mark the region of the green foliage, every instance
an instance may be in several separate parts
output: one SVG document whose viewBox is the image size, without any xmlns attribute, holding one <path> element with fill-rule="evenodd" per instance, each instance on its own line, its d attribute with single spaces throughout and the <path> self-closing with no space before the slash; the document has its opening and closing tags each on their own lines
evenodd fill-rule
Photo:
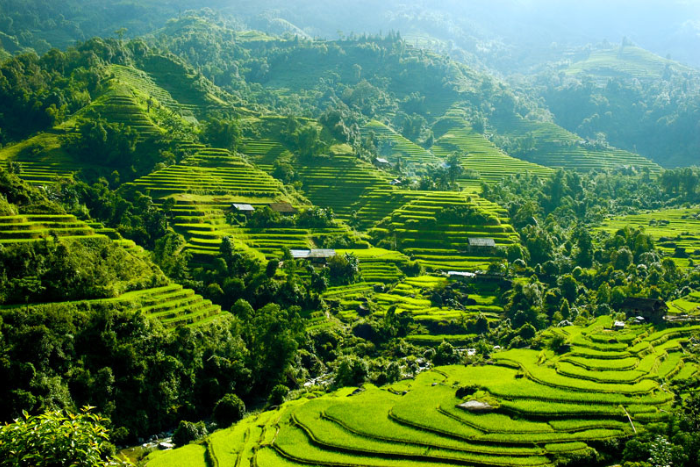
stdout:
<svg viewBox="0 0 700 467">
<path fill-rule="evenodd" d="M 112 457 L 113 447 L 109 442 L 109 431 L 105 428 L 106 420 L 93 413 L 86 407 L 78 414 L 59 411 L 48 411 L 41 415 L 31 416 L 25 413 L 13 423 L 0 427 L 0 456 L 2 465 L 45 467 L 63 465 L 92 467 L 96 466 L 125 465 L 131 464 Z"/>
<path fill-rule="evenodd" d="M 206 436 L 208 433 L 204 422 L 193 423 L 188 421 L 182 420 L 174 432 L 172 437 L 173 443 L 177 446 L 183 446 L 190 443 L 190 442 L 198 440 Z"/>
<path fill-rule="evenodd" d="M 367 362 L 364 360 L 355 356 L 345 356 L 340 359 L 335 374 L 334 383 L 336 387 L 353 386 L 358 386 L 363 384 L 368 378 L 369 370 Z"/>
<path fill-rule="evenodd" d="M 329 271 L 329 276 L 331 281 L 334 285 L 347 284 L 353 283 L 359 273 L 359 265 L 357 257 L 352 254 L 347 254 L 343 255 L 336 255 L 328 259 L 327 263 Z"/>
<path fill-rule="evenodd" d="M 268 403 L 271 405 L 281 405 L 285 400 L 289 392 L 289 388 L 286 386 L 280 384 L 275 386 L 272 390 L 268 399 Z"/>
<path fill-rule="evenodd" d="M 11 245 L 0 250 L 0 303 L 9 304 L 36 302 L 69 301 L 115 297 L 128 290 L 165 283 L 165 278 L 151 270 L 148 263 L 121 248 L 109 239 L 94 238 L 80 241 L 68 242 L 54 240 Z"/>
<path fill-rule="evenodd" d="M 240 420 L 244 416 L 246 408 L 244 402 L 239 397 L 234 394 L 227 394 L 217 402 L 214 408 L 213 417 L 219 427 L 225 428 Z"/>
<path fill-rule="evenodd" d="M 229 149 L 234 151 L 238 148 L 242 135 L 241 127 L 237 120 L 230 120 L 224 119 L 212 118 L 205 124 L 201 135 L 204 141 L 215 147 Z"/>
<path fill-rule="evenodd" d="M 83 122 L 78 129 L 78 136 L 72 143 L 69 149 L 78 159 L 86 163 L 122 168 L 128 168 L 135 164 L 137 155 L 136 149 L 139 135 L 137 131 L 123 124 L 111 123 L 99 118 L 95 118 Z"/>
</svg>

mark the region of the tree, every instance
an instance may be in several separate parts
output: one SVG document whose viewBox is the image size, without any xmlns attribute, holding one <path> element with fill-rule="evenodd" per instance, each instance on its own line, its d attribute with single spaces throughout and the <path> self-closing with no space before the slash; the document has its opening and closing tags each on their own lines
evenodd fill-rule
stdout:
<svg viewBox="0 0 700 467">
<path fill-rule="evenodd" d="M 229 393 L 217 402 L 213 411 L 213 417 L 219 427 L 224 428 L 228 427 L 242 419 L 245 413 L 246 408 L 244 403 L 236 394 Z"/>
<path fill-rule="evenodd" d="M 202 135 L 205 141 L 215 147 L 229 149 L 235 151 L 242 137 L 242 132 L 238 120 L 229 120 L 216 118 L 212 118 L 205 124 Z"/>
<path fill-rule="evenodd" d="M 208 434 L 207 430 L 203 422 L 195 423 L 183 420 L 179 424 L 174 433 L 172 438 L 173 442 L 176 446 L 183 446 L 191 442 L 202 438 Z"/>
<path fill-rule="evenodd" d="M 59 411 L 49 411 L 39 416 L 31 416 L 24 412 L 23 417 L 10 424 L 0 427 L 0 464 L 21 467 L 87 466 L 130 465 L 126 462 L 115 458 L 111 454 L 112 448 L 109 442 L 109 433 L 104 425 L 106 420 L 91 412 L 91 407 L 86 407 L 78 414 Z"/>
<path fill-rule="evenodd" d="M 275 386 L 272 390 L 268 399 L 268 402 L 272 405 L 280 405 L 283 403 L 289 392 L 289 387 L 280 384 Z"/>
<path fill-rule="evenodd" d="M 342 357 L 336 371 L 335 378 L 335 384 L 337 387 L 352 386 L 359 386 L 367 380 L 369 373 L 369 368 L 367 362 L 363 359 L 358 358 L 357 356 L 352 355 L 348 356 Z"/>
<path fill-rule="evenodd" d="M 346 254 L 344 255 L 338 255 L 331 257 L 328 261 L 329 275 L 332 282 L 336 284 L 348 284 L 353 282 L 359 273 L 359 262 L 356 256 L 352 254 Z"/>
</svg>

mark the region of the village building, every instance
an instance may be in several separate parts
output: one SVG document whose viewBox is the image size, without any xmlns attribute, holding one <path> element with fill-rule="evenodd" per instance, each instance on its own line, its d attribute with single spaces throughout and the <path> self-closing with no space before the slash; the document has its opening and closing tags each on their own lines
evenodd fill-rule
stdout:
<svg viewBox="0 0 700 467">
<path fill-rule="evenodd" d="M 476 254 L 494 254 L 496 250 L 496 243 L 494 239 L 490 238 L 468 238 L 468 249 L 469 253 Z"/>
<path fill-rule="evenodd" d="M 298 213 L 298 209 L 294 207 L 288 203 L 283 202 L 279 203 L 272 203 L 269 205 L 270 209 L 282 215 L 286 216 L 290 216 L 294 215 Z"/>
<path fill-rule="evenodd" d="M 447 274 L 448 277 L 454 279 L 466 280 L 470 279 L 474 279 L 477 275 L 474 273 L 469 272 L 453 271 L 448 271 Z"/>
<path fill-rule="evenodd" d="M 329 258 L 336 256 L 337 252 L 333 249 L 313 249 L 309 250 L 290 250 L 292 257 L 296 260 L 307 260 L 313 263 L 321 264 L 325 264 Z"/>
<path fill-rule="evenodd" d="M 641 317 L 650 322 L 662 322 L 669 308 L 663 300 L 659 299 L 636 298 L 630 297 L 623 302 L 621 309 L 626 313 L 628 317 Z"/>
<path fill-rule="evenodd" d="M 233 203 L 230 208 L 235 212 L 239 213 L 248 214 L 249 214 L 255 211 L 255 209 L 251 204 Z"/>
</svg>

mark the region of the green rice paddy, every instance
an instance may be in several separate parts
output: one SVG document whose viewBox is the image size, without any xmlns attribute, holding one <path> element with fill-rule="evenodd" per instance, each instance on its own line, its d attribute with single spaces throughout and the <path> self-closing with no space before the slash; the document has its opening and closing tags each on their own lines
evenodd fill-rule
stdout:
<svg viewBox="0 0 700 467">
<path fill-rule="evenodd" d="M 185 466 L 205 466 L 198 453 L 205 448 L 213 465 L 280 466 L 312 465 L 325 466 L 423 466 L 427 465 L 492 466 L 553 466 L 568 456 L 585 456 L 601 441 L 627 438 L 650 422 L 663 419 L 675 396 L 661 386 L 672 379 L 689 377 L 698 371 L 694 362 L 685 362 L 683 353 L 657 350 L 659 364 L 641 374 L 641 383 L 630 384 L 627 378 L 632 366 L 638 369 L 642 356 L 606 359 L 581 357 L 579 345 L 572 345 L 571 351 L 559 356 L 548 351 L 522 349 L 492 353 L 493 363 L 480 366 L 453 366 L 436 368 L 390 386 L 378 387 L 367 384 L 358 391 L 351 387 L 322 395 L 313 393 L 273 410 L 249 417 L 231 428 L 217 432 L 200 442 L 199 448 L 188 446 L 181 457 L 178 450 L 153 455 L 147 462 L 148 467 L 166 465 L 171 460 Z M 700 327 L 684 327 L 658 332 L 649 326 L 633 326 L 622 331 L 612 331 L 610 317 L 601 317 L 587 327 L 571 326 L 557 330 L 570 337 L 579 336 L 582 343 L 598 341 L 607 333 L 618 333 L 627 344 L 627 355 L 637 355 L 633 347 L 639 343 L 679 343 Z M 471 411 L 458 406 L 467 401 L 488 403 L 486 411 Z M 583 369 L 570 375 L 561 373 L 563 363 Z M 587 379 L 587 372 L 600 372 L 605 383 Z M 471 395 L 457 397 L 457 389 L 467 386 L 474 388 Z M 604 365 L 607 360 L 622 362 Z"/>
</svg>

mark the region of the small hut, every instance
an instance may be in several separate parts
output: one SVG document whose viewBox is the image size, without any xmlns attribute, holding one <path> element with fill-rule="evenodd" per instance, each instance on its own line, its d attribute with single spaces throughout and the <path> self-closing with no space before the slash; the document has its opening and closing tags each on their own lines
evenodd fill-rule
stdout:
<svg viewBox="0 0 700 467">
<path fill-rule="evenodd" d="M 297 260 L 307 260 L 313 263 L 321 264 L 325 264 L 329 258 L 336 256 L 336 251 L 332 249 L 314 249 L 310 250 L 290 250 L 292 257 Z"/>
<path fill-rule="evenodd" d="M 237 203 L 233 203 L 230 208 L 235 212 L 239 213 L 248 214 L 249 214 L 255 211 L 255 209 L 252 205 L 248 204 Z"/>
<path fill-rule="evenodd" d="M 495 253 L 496 247 L 496 243 L 494 239 L 490 238 L 469 238 L 468 241 L 469 249 L 469 253 L 476 254 L 491 254 Z"/>
<path fill-rule="evenodd" d="M 294 208 L 291 204 L 284 202 L 279 203 L 272 203 L 269 205 L 270 209 L 284 216 L 290 216 L 294 215 L 298 213 L 298 209 Z"/>
</svg>

